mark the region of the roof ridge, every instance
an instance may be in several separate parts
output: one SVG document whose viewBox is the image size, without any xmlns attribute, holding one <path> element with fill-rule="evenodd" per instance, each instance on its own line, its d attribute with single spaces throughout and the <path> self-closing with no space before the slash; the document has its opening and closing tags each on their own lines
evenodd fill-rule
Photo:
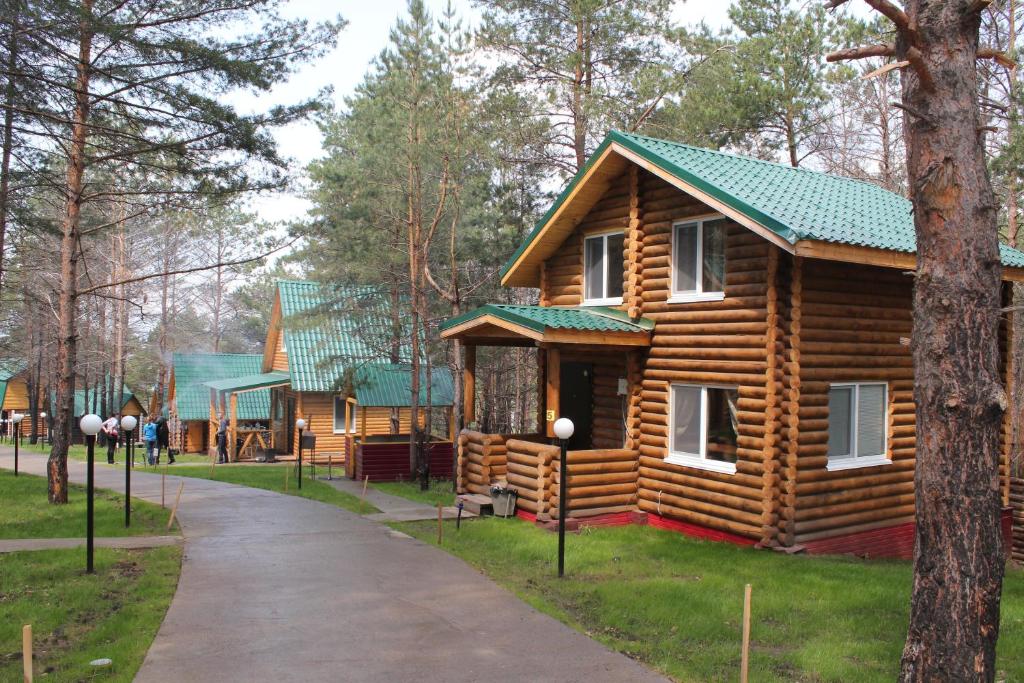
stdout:
<svg viewBox="0 0 1024 683">
<path fill-rule="evenodd" d="M 670 145 L 687 149 L 736 159 L 741 161 L 769 165 L 783 170 L 817 175 L 846 182 L 857 183 L 879 190 L 902 200 L 909 201 L 904 197 L 867 180 L 840 175 L 806 167 L 796 166 L 782 162 L 774 161 L 723 150 L 696 146 L 681 142 L 613 129 L 609 131 L 609 135 L 616 135 L 628 138 L 636 138 Z"/>
</svg>

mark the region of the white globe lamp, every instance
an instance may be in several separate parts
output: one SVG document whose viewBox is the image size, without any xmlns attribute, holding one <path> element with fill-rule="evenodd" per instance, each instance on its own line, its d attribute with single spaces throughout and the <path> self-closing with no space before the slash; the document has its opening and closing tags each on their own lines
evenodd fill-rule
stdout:
<svg viewBox="0 0 1024 683">
<path fill-rule="evenodd" d="M 83 433 L 88 436 L 96 436 L 99 432 L 102 426 L 102 420 L 98 415 L 92 414 L 87 414 L 80 419 L 80 428 Z"/>
<path fill-rule="evenodd" d="M 574 433 L 574 423 L 568 418 L 563 417 L 556 420 L 553 426 L 553 430 L 557 438 L 564 440 L 570 439 Z"/>
<path fill-rule="evenodd" d="M 134 416 L 126 415 L 121 420 L 121 427 L 126 431 L 130 432 L 134 430 L 137 425 L 137 420 Z"/>
<path fill-rule="evenodd" d="M 14 413 L 12 416 L 12 420 L 14 424 L 19 424 L 23 421 L 24 417 L 24 415 L 20 413 Z"/>
<path fill-rule="evenodd" d="M 296 420 L 296 427 L 300 430 L 304 430 L 307 424 L 307 422 L 302 418 L 300 418 Z"/>
</svg>

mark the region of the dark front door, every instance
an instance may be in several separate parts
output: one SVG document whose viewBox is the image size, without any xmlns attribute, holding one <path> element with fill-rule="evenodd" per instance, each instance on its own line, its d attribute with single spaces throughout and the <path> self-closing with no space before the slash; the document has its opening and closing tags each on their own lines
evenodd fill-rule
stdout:
<svg viewBox="0 0 1024 683">
<path fill-rule="evenodd" d="M 574 434 L 568 444 L 569 450 L 584 450 L 592 448 L 592 423 L 593 401 L 592 387 L 593 365 L 588 363 L 564 362 L 561 364 L 560 387 L 559 416 L 571 419 L 575 427 Z"/>
<path fill-rule="evenodd" d="M 293 453 L 295 421 L 296 403 L 294 396 L 288 396 L 286 400 L 285 422 L 286 426 L 286 443 L 281 452 L 288 454 Z"/>
</svg>

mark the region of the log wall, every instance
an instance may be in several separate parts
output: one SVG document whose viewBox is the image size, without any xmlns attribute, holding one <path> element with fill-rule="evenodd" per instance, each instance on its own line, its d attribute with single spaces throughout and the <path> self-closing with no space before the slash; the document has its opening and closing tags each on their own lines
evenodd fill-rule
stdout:
<svg viewBox="0 0 1024 683">
<path fill-rule="evenodd" d="M 456 485 L 458 493 L 489 494 L 490 486 L 495 477 L 503 477 L 506 471 L 506 437 L 499 434 L 487 434 L 470 430 L 463 430 L 459 436 L 458 468 Z"/>
<path fill-rule="evenodd" d="M 568 477 L 567 482 L 567 517 L 586 517 L 632 510 L 636 508 L 639 464 L 636 451 L 627 449 L 571 451 L 567 453 Z M 558 517 L 561 469 L 559 453 L 556 448 L 550 466 L 550 480 L 548 486 L 547 512 L 554 518 Z"/>
<path fill-rule="evenodd" d="M 550 487 L 553 460 L 557 460 L 559 456 L 559 448 L 553 445 L 518 439 L 510 439 L 506 441 L 507 457 L 507 469 L 506 478 L 507 484 L 517 490 L 517 507 L 533 514 L 540 520 L 549 519 L 551 502 Z"/>
</svg>

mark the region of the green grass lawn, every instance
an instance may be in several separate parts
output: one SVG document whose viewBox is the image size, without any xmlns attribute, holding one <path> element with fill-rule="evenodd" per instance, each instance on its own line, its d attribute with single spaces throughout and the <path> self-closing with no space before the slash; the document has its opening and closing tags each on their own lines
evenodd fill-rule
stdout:
<svg viewBox="0 0 1024 683">
<path fill-rule="evenodd" d="M 172 475 L 210 479 L 299 496 L 331 504 L 344 509 L 361 514 L 369 514 L 379 512 L 374 506 L 360 501 L 359 497 L 339 490 L 322 481 L 308 479 L 308 468 L 304 468 L 304 477 L 301 490 L 297 487 L 294 464 L 275 464 L 243 465 L 233 464 L 224 466 L 217 466 L 213 470 L 208 466 L 174 466 L 167 469 L 168 473 Z M 285 489 L 285 481 L 286 475 L 288 480 L 287 491 Z"/>
<path fill-rule="evenodd" d="M 453 505 L 455 496 L 451 480 L 439 480 L 430 481 L 430 489 L 422 491 L 418 482 L 405 481 L 397 482 L 379 482 L 369 485 L 383 492 L 410 500 L 436 506 L 439 502 L 445 506 Z"/>
<path fill-rule="evenodd" d="M 143 550 L 97 549 L 95 557 L 96 576 L 84 574 L 84 556 L 81 550 L 53 550 L 0 554 L 0 681 L 22 680 L 22 625 L 31 624 L 33 628 L 35 680 L 66 682 L 92 680 L 131 682 L 141 664 L 166 612 L 176 588 L 181 564 L 181 549 L 175 546 Z M 96 672 L 89 666 L 90 661 L 104 657 L 113 659 L 113 667 Z"/>
<path fill-rule="evenodd" d="M 896 679 L 908 621 L 911 566 L 905 562 L 786 555 L 691 539 L 676 533 L 638 526 L 590 530 L 567 538 L 566 578 L 556 578 L 557 535 L 518 520 L 487 518 L 463 521 L 461 532 L 446 521 L 443 546 L 533 605 L 596 639 L 682 682 L 738 680 L 743 591 L 745 583 L 753 584 L 751 681 L 876 681 Z M 1024 571 L 1010 569 L 1005 580 L 998 665 L 1006 681 L 1024 680 Z M 436 543 L 436 521 L 392 525 L 431 544 Z"/>
<path fill-rule="evenodd" d="M 45 478 L 22 473 L 16 478 L 10 470 L 0 470 L 0 539 L 73 537 L 84 537 L 86 532 L 86 488 L 72 483 L 69 487 L 69 503 L 65 505 L 52 505 L 47 502 L 47 482 Z M 156 505 L 135 499 L 132 505 L 132 526 L 124 529 L 124 497 L 109 490 L 97 489 L 95 493 L 95 536 L 160 535 L 168 533 L 165 527 L 169 512 Z"/>
<path fill-rule="evenodd" d="M 201 454 L 178 454 L 176 458 L 176 464 L 209 464 L 211 457 Z M 83 462 L 87 461 L 87 450 L 85 445 L 72 445 L 69 450 L 69 458 Z M 106 449 L 97 445 L 95 451 L 96 464 L 106 466 Z M 145 447 L 137 446 L 134 453 L 137 466 L 145 463 Z M 123 467 L 126 449 L 122 448 L 116 452 L 115 459 L 119 466 Z M 167 460 L 167 453 L 165 449 L 161 455 L 161 465 L 166 464 Z"/>
</svg>

